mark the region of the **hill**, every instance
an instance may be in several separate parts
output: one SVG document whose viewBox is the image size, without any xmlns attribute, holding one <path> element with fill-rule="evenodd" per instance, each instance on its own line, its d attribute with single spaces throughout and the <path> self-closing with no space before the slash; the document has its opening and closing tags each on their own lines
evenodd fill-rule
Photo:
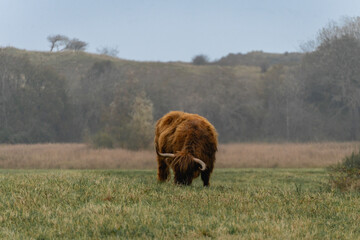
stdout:
<svg viewBox="0 0 360 240">
<path fill-rule="evenodd" d="M 80 126 L 81 129 L 87 129 L 93 134 L 101 128 L 101 112 L 108 108 L 113 101 L 115 88 L 128 88 L 130 78 L 138 92 L 145 91 L 146 98 L 150 99 L 154 106 L 153 115 L 155 120 L 170 110 L 180 110 L 199 113 L 207 117 L 218 126 L 222 139 L 229 139 L 228 134 L 233 134 L 235 125 L 246 124 L 247 119 L 231 124 L 224 123 L 231 108 L 247 108 L 247 102 L 252 101 L 251 105 L 252 111 L 256 111 L 261 105 L 255 95 L 262 92 L 257 88 L 261 87 L 261 69 L 257 66 L 216 66 L 212 65 L 198 66 L 182 62 L 138 62 L 125 60 L 102 55 L 92 54 L 84 52 L 32 52 L 5 47 L 4 52 L 14 56 L 27 58 L 32 64 L 42 67 L 49 67 L 65 78 L 67 84 L 69 96 L 73 103 L 81 105 L 85 102 L 92 102 L 91 106 L 96 112 L 91 117 L 96 126 Z M 88 113 L 84 113 L 83 116 L 78 116 L 77 122 L 87 122 Z M 237 106 L 230 107 L 232 103 Z M 220 130 L 223 125 L 225 130 Z"/>
<path fill-rule="evenodd" d="M 265 60 L 273 65 L 276 63 L 282 64 L 287 63 L 281 54 L 270 54 L 259 52 L 254 52 L 247 54 L 243 60 L 237 62 L 232 60 L 232 56 L 241 56 L 241 54 L 231 54 L 214 63 L 214 65 L 220 65 L 215 67 L 210 65 L 206 66 L 195 66 L 190 63 L 180 62 L 141 62 L 126 60 L 105 55 L 94 54 L 85 52 L 73 52 L 69 51 L 55 52 L 50 52 L 28 51 L 9 47 L 2 50 L 8 54 L 20 57 L 27 57 L 33 64 L 37 65 L 50 67 L 56 70 L 61 75 L 65 77 L 68 83 L 69 90 L 72 92 L 77 88 L 80 80 L 91 68 L 95 63 L 109 61 L 123 72 L 132 72 L 138 78 L 141 83 L 152 81 L 157 78 L 160 83 L 163 79 L 182 78 L 185 80 L 189 78 L 200 78 L 210 76 L 215 73 L 224 74 L 224 72 L 230 72 L 236 76 L 242 78 L 252 79 L 257 80 L 260 75 L 260 64 L 261 60 Z"/>
<path fill-rule="evenodd" d="M 240 53 L 236 54 L 231 53 L 224 57 L 214 62 L 214 64 L 225 66 L 234 66 L 238 65 L 251 66 L 256 66 L 260 67 L 264 70 L 271 66 L 279 64 L 288 66 L 292 66 L 300 63 L 301 59 L 302 59 L 303 55 L 302 53 L 295 53 L 297 52 L 291 53 L 285 52 L 284 54 L 272 53 L 267 53 L 260 51 L 254 51 L 244 54 Z"/>
<path fill-rule="evenodd" d="M 38 52 L 21 50 L 13 48 L 2 48 L 0 54 L 1 92 L 5 93 L 0 100 L 0 122 L 4 127 L 0 129 L 0 142 L 56 142 L 81 141 L 95 137 L 97 143 L 111 147 L 142 148 L 152 140 L 154 122 L 164 114 L 172 110 L 180 110 L 199 114 L 207 118 L 217 128 L 220 142 L 259 141 L 288 141 L 357 140 L 359 131 L 355 123 L 358 115 L 351 113 L 348 102 L 343 102 L 337 90 L 342 78 L 332 73 L 333 80 L 329 81 L 329 72 L 336 69 L 328 66 L 337 63 L 336 54 L 329 59 L 326 54 L 309 53 L 304 55 L 297 53 L 278 54 L 258 52 L 253 52 L 246 54 L 231 54 L 213 63 L 202 65 L 180 62 L 138 62 L 83 52 Z M 346 77 L 347 65 L 346 58 L 342 69 Z M 330 94 L 324 94 L 323 89 L 332 89 Z M 331 64 L 320 64 L 332 60 Z M 354 52 L 349 50 L 349 56 Z M 322 82 L 318 81 L 320 75 Z"/>
</svg>

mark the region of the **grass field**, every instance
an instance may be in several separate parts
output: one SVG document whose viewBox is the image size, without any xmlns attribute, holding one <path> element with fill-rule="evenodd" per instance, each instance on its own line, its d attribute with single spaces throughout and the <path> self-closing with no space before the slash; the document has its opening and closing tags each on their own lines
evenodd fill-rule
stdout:
<svg viewBox="0 0 360 240">
<path fill-rule="evenodd" d="M 322 169 L 215 169 L 211 179 L 211 186 L 203 189 L 201 179 L 196 179 L 191 187 L 176 186 L 171 182 L 161 184 L 156 182 L 156 170 L 0 170 L 0 239 L 6 239 L 140 239 L 314 239 L 360 239 L 359 223 L 360 217 L 360 194 L 355 192 L 341 193 L 328 187 L 327 173 Z"/>
<path fill-rule="evenodd" d="M 358 150 L 360 144 L 356 142 L 343 143 L 271 144 L 256 143 L 220 145 L 215 169 L 210 181 L 210 188 L 204 188 L 199 178 L 194 181 L 192 186 L 187 187 L 174 185 L 172 181 L 161 184 L 156 181 L 156 164 L 154 151 L 150 150 L 134 152 L 121 149 L 92 149 L 83 144 L 0 145 L 0 239 L 179 239 L 360 239 L 360 232 L 358 225 L 360 218 L 360 193 L 354 192 L 343 193 L 330 187 L 328 175 L 324 167 L 338 162 L 346 155 Z"/>
</svg>

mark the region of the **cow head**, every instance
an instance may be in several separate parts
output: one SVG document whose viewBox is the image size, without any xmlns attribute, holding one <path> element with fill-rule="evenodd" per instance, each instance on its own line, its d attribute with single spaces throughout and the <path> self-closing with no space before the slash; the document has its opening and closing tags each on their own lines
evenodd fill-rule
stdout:
<svg viewBox="0 0 360 240">
<path fill-rule="evenodd" d="M 175 183 L 180 184 L 189 185 L 191 184 L 193 179 L 199 176 L 200 172 L 205 170 L 206 169 L 206 165 L 203 161 L 199 159 L 194 157 L 188 153 L 185 153 L 179 152 L 175 154 L 169 153 L 157 153 L 161 156 L 166 157 L 172 159 L 170 164 L 172 167 L 174 171 L 175 177 Z"/>
</svg>

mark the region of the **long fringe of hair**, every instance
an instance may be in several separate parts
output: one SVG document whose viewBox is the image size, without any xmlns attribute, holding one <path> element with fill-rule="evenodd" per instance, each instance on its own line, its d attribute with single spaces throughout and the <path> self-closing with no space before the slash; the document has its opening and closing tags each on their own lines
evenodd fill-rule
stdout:
<svg viewBox="0 0 360 240">
<path fill-rule="evenodd" d="M 175 154 L 175 158 L 172 160 L 171 164 L 174 168 L 175 169 L 184 174 L 190 171 L 195 168 L 196 163 L 193 159 L 193 157 L 190 153 L 186 152 L 178 152 Z"/>
</svg>

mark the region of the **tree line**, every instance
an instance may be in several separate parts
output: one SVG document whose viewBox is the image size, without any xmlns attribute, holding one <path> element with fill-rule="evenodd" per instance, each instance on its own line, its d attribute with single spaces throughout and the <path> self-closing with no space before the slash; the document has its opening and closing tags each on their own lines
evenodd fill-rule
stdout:
<svg viewBox="0 0 360 240">
<path fill-rule="evenodd" d="M 145 148 L 152 143 L 154 121 L 170 110 L 182 110 L 199 114 L 208 118 L 218 130 L 220 142 L 257 141 L 344 141 L 360 139 L 360 18 L 348 18 L 341 22 L 333 22 L 319 31 L 317 38 L 306 46 L 307 50 L 298 61 L 291 60 L 291 65 L 274 59 L 265 67 L 260 64 L 233 65 L 223 59 L 221 64 L 212 63 L 203 65 L 202 59 L 196 59 L 196 65 L 181 63 L 152 63 L 118 62 L 112 59 L 99 59 L 89 66 L 80 76 L 73 88 L 69 89 L 69 82 L 58 69 L 33 63 L 29 58 L 0 51 L 0 142 L 5 143 L 64 142 L 89 141 L 98 146 L 113 147 L 121 147 L 134 149 Z"/>
<path fill-rule="evenodd" d="M 2 49 L 0 52 L 0 106 L 1 110 L 0 117 L 0 142 L 5 143 L 30 143 L 50 141 L 57 141 L 61 142 L 74 138 L 73 134 L 71 130 L 73 112 L 72 105 L 69 99 L 65 85 L 65 79 L 50 68 L 39 67 L 32 65 L 27 57 L 17 57 L 5 53 Z"/>
</svg>

